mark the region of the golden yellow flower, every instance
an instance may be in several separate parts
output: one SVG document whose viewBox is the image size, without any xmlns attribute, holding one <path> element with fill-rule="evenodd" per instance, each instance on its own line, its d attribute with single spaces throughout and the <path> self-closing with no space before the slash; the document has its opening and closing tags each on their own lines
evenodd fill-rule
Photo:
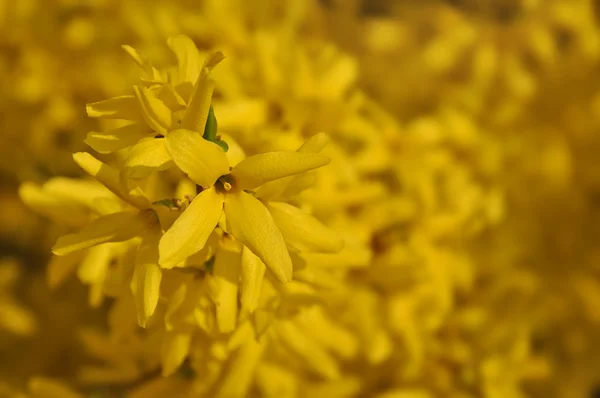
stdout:
<svg viewBox="0 0 600 398">
<path fill-rule="evenodd" d="M 161 266 L 171 268 L 202 248 L 223 214 L 226 219 L 222 226 L 261 259 L 269 269 L 283 282 L 290 281 L 292 276 L 292 263 L 283 238 L 268 209 L 250 191 L 268 182 L 295 175 L 324 166 L 329 162 L 328 158 L 317 153 L 297 152 L 273 152 L 255 155 L 243 160 L 231 169 L 223 148 L 206 140 L 197 132 L 182 129 L 171 132 L 166 138 L 166 147 L 176 165 L 203 189 L 162 238 L 159 246 Z"/>
</svg>

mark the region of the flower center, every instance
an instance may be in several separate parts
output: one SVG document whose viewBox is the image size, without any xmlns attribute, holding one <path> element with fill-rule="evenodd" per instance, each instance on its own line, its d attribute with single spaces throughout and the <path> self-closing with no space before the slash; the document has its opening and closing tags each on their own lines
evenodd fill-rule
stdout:
<svg viewBox="0 0 600 398">
<path fill-rule="evenodd" d="M 217 191 L 224 193 L 231 191 L 235 186 L 235 179 L 229 174 L 222 176 L 218 178 L 215 184 Z"/>
</svg>

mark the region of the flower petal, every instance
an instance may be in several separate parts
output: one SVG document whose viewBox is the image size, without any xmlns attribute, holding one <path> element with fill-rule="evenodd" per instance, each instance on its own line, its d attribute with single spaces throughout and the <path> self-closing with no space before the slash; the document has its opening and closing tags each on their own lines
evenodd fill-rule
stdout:
<svg viewBox="0 0 600 398">
<path fill-rule="evenodd" d="M 149 135 L 148 129 L 145 125 L 134 123 L 106 132 L 89 132 L 84 142 L 97 152 L 102 154 L 114 152 L 129 146 L 133 145 L 143 138 Z"/>
<path fill-rule="evenodd" d="M 330 140 L 328 134 L 320 132 L 314 135 L 305 141 L 303 145 L 298 149 L 298 152 L 313 153 L 318 153 L 322 151 L 326 147 Z"/>
<path fill-rule="evenodd" d="M 128 191 L 122 187 L 119 172 L 95 158 L 88 153 L 81 152 L 73 154 L 74 161 L 84 170 L 120 198 L 131 205 L 138 208 L 150 208 L 150 203 L 141 189 L 132 182 L 134 188 Z"/>
<path fill-rule="evenodd" d="M 284 196 L 289 197 L 313 185 L 315 177 L 312 173 L 298 175 L 292 176 L 268 182 L 260 186 L 256 191 L 256 196 L 264 200 L 273 200 L 277 198 L 281 200 Z M 297 151 L 300 152 L 317 153 L 324 149 L 329 142 L 329 136 L 324 133 L 317 133 L 306 141 Z"/>
<path fill-rule="evenodd" d="M 251 338 L 236 352 L 228 367 L 228 371 L 221 381 L 214 396 L 216 398 L 222 398 L 247 397 L 252 384 L 253 378 L 258 364 L 264 349 L 264 344 Z"/>
<path fill-rule="evenodd" d="M 269 202 L 268 208 L 274 220 L 281 232 L 289 248 L 297 251 L 320 252 L 338 252 L 343 248 L 344 242 L 336 233 L 323 225 L 315 218 L 303 212 L 294 206 L 281 202 Z"/>
<path fill-rule="evenodd" d="M 128 240 L 139 235 L 143 231 L 147 224 L 145 219 L 136 213 L 126 211 L 112 214 L 101 217 L 93 221 L 78 233 L 66 235 L 59 238 L 52 249 L 53 253 L 60 256 L 69 254 L 75 251 L 91 247 L 100 244 L 110 242 L 119 242 Z"/>
<path fill-rule="evenodd" d="M 194 84 L 198 78 L 202 66 L 202 62 L 199 51 L 193 41 L 187 36 L 180 34 L 168 38 L 167 44 L 176 56 L 178 62 L 179 78 L 182 81 L 188 81 Z"/>
<path fill-rule="evenodd" d="M 166 268 L 172 268 L 203 248 L 211 233 L 214 229 L 221 215 L 223 206 L 223 195 L 217 193 L 215 189 L 211 188 L 202 192 L 196 196 L 189 206 L 166 232 L 161 239 L 159 244 L 160 262 L 161 267 Z"/>
<path fill-rule="evenodd" d="M 148 231 L 145 235 L 138 249 L 132 282 L 132 291 L 134 295 L 137 310 L 138 320 L 138 324 L 142 327 L 146 327 L 147 320 L 152 316 L 158 303 L 160 292 L 160 285 L 162 277 L 162 271 L 158 265 L 158 250 L 157 248 L 161 233 L 160 228 L 156 227 Z"/>
<path fill-rule="evenodd" d="M 160 134 L 166 135 L 172 123 L 172 111 L 146 87 L 142 87 L 134 86 L 134 93 L 142 109 L 142 112 L 144 119 L 150 128 Z"/>
<path fill-rule="evenodd" d="M 28 387 L 29 391 L 34 397 L 57 398 L 84 398 L 84 395 L 75 392 L 66 385 L 59 381 L 48 378 L 38 377 L 34 377 L 29 380 Z"/>
<path fill-rule="evenodd" d="M 328 379 L 334 379 L 339 378 L 339 369 L 338 364 L 331 355 L 312 340 L 307 337 L 295 324 L 287 320 L 277 322 L 274 326 L 284 345 L 301 359 L 302 359 L 306 366 L 321 376 Z"/>
<path fill-rule="evenodd" d="M 87 115 L 92 118 L 98 118 L 121 119 L 133 121 L 143 122 L 144 119 L 135 96 L 129 95 L 124 95 L 88 104 L 86 106 Z"/>
<path fill-rule="evenodd" d="M 301 173 L 327 165 L 330 161 L 329 157 L 316 153 L 292 152 L 270 152 L 252 156 L 245 159 L 235 166 L 231 172 L 236 181 L 237 185 L 240 189 L 252 189 L 270 181 Z"/>
<path fill-rule="evenodd" d="M 192 131 L 179 129 L 171 132 L 166 136 L 166 147 L 176 165 L 190 177 L 195 182 L 199 185 L 205 188 L 211 187 L 219 177 L 229 173 L 229 164 L 225 153 L 221 147 L 202 138 L 202 134 Z"/>
<path fill-rule="evenodd" d="M 151 62 L 146 57 L 139 54 L 139 52 L 130 46 L 126 45 L 122 45 L 121 48 L 131 56 L 131 57 L 142 70 L 141 80 L 147 83 L 156 83 L 163 82 L 163 78 L 158 70 L 152 66 Z"/>
<path fill-rule="evenodd" d="M 222 249 L 216 255 L 213 271 L 213 276 L 218 287 L 215 301 L 218 330 L 222 333 L 228 333 L 233 331 L 237 324 L 238 302 L 238 282 L 240 270 L 240 253 L 233 251 Z"/>
<path fill-rule="evenodd" d="M 22 201 L 29 207 L 40 214 L 48 217 L 55 221 L 74 227 L 85 225 L 89 220 L 89 212 L 82 204 L 68 198 L 47 191 L 44 186 L 41 187 L 34 183 L 30 182 L 24 182 L 19 188 L 19 195 Z"/>
<path fill-rule="evenodd" d="M 244 246 L 242 252 L 240 298 L 241 308 L 242 312 L 250 314 L 254 312 L 257 307 L 261 291 L 262 283 L 266 268 L 263 262 L 246 247 Z"/>
<path fill-rule="evenodd" d="M 198 132 L 203 132 L 207 119 L 214 87 L 214 82 L 210 75 L 210 71 L 220 62 L 225 58 L 220 51 L 208 57 L 203 66 L 195 86 L 194 93 L 189 101 L 188 108 L 182 120 L 182 128 Z"/>
<path fill-rule="evenodd" d="M 46 273 L 47 277 L 47 282 L 50 288 L 56 288 L 72 274 L 80 263 L 82 258 L 81 253 L 72 253 L 65 256 L 53 256 L 48 265 Z"/>
<path fill-rule="evenodd" d="M 245 192 L 241 191 L 225 195 L 224 211 L 227 219 L 227 228 L 238 240 L 249 248 L 254 254 L 258 256 L 274 275 L 282 282 L 289 282 L 292 278 L 292 263 L 283 238 L 267 208 L 258 200 Z"/>
<path fill-rule="evenodd" d="M 164 138 L 149 138 L 140 141 L 130 149 L 126 156 L 124 166 L 127 170 L 128 176 L 132 178 L 142 178 L 147 176 L 153 171 L 166 169 L 171 161 L 171 157 L 166 149 Z"/>
<path fill-rule="evenodd" d="M 172 375 L 181 365 L 188 355 L 190 350 L 192 337 L 190 333 L 174 332 L 169 332 L 165 337 L 162 343 L 160 358 L 162 369 L 162 374 L 164 377 Z"/>
</svg>

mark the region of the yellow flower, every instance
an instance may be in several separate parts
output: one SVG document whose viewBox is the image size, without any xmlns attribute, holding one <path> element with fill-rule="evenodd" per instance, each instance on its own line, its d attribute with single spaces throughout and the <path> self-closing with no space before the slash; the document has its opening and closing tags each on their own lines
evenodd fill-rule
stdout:
<svg viewBox="0 0 600 398">
<path fill-rule="evenodd" d="M 171 131 L 181 128 L 203 132 L 208 118 L 214 84 L 209 72 L 225 57 L 219 52 L 210 55 L 202 65 L 200 61 L 200 54 L 192 41 L 188 37 L 179 35 L 169 38 L 168 43 L 178 59 L 178 66 L 175 71 L 162 72 L 153 67 L 150 62 L 129 46 L 122 46 L 142 69 L 142 85 L 133 87 L 134 94 L 121 96 L 89 104 L 86 107 L 88 115 L 93 118 L 116 120 L 120 123 L 119 127 L 107 132 L 89 132 L 85 142 L 99 153 L 110 153 L 123 150 L 125 161 L 123 167 L 132 178 L 146 177 L 151 171 L 167 169 L 171 164 L 171 159 L 165 148 L 165 138 Z"/>
<path fill-rule="evenodd" d="M 209 236 L 224 214 L 226 221 L 222 224 L 227 232 L 231 234 L 260 258 L 281 282 L 289 282 L 292 277 L 292 263 L 283 237 L 267 207 L 250 192 L 268 182 L 299 174 L 329 164 L 329 158 L 317 153 L 289 152 L 272 152 L 255 155 L 243 160 L 231 169 L 226 154 L 220 146 L 203 138 L 201 134 L 193 131 L 180 129 L 172 132 L 166 137 L 166 147 L 176 165 L 203 189 L 190 205 L 161 239 L 159 249 L 161 266 L 169 269 L 203 248 Z"/>
<path fill-rule="evenodd" d="M 136 305 L 138 309 L 138 321 L 141 326 L 145 326 L 147 319 L 153 314 L 158 302 L 159 294 L 159 288 L 162 274 L 158 264 L 158 252 L 157 247 L 162 231 L 157 213 L 143 191 L 131 180 L 123 182 L 118 171 L 115 170 L 86 153 L 76 153 L 73 158 L 82 168 L 116 195 L 124 202 L 129 205 L 130 209 L 104 215 L 96 219 L 78 233 L 66 235 L 58 239 L 52 250 L 57 256 L 64 256 L 77 251 L 98 246 L 98 255 L 101 261 L 109 256 L 103 253 L 111 250 L 111 246 L 103 245 L 112 242 L 124 242 L 137 237 L 141 238 L 136 260 L 131 288 L 136 298 Z M 97 266 L 91 266 L 92 270 L 96 270 Z M 98 262 L 93 260 L 94 264 Z"/>
</svg>

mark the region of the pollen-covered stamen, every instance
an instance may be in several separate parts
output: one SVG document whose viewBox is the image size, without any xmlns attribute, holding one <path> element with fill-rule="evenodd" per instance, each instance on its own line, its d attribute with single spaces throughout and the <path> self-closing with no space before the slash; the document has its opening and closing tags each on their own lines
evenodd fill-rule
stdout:
<svg viewBox="0 0 600 398">
<path fill-rule="evenodd" d="M 215 186 L 218 192 L 224 193 L 228 192 L 234 189 L 235 187 L 235 181 L 234 177 L 230 174 L 229 174 L 219 177 L 215 183 Z"/>
</svg>

